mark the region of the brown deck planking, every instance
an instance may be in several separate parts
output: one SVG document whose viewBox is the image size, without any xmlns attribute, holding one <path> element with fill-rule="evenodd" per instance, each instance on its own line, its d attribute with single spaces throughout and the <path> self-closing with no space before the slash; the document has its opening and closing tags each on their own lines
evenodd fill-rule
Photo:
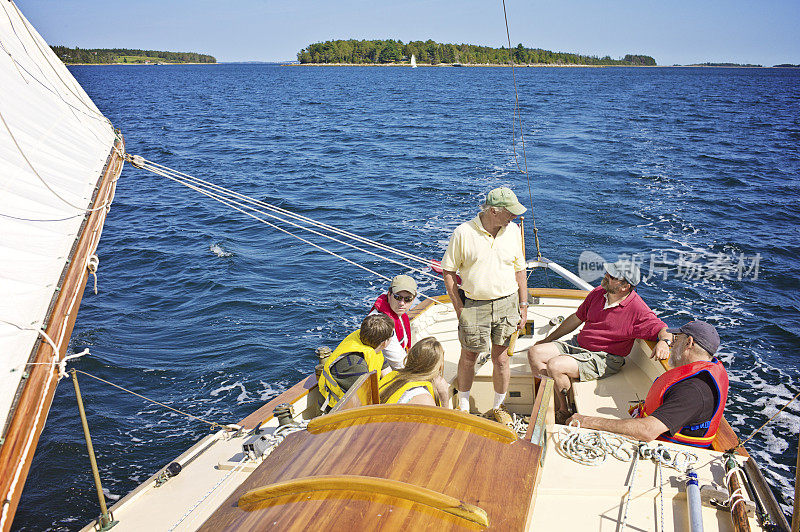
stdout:
<svg viewBox="0 0 800 532">
<path fill-rule="evenodd" d="M 236 504 L 240 496 L 252 489 L 285 480 L 310 476 L 352 474 L 397 480 L 443 493 L 483 508 L 489 515 L 490 530 L 518 530 L 523 527 L 528 513 L 538 466 L 540 447 L 519 440 L 509 444 L 484 438 L 473 433 L 443 426 L 410 422 L 391 422 L 353 425 L 319 434 L 303 432 L 290 435 L 218 509 L 199 530 L 256 530 L 272 527 L 283 530 L 332 529 L 410 529 L 475 530 L 467 521 L 405 501 L 381 495 L 365 497 L 346 492 L 320 492 L 276 499 L 272 506 L 249 512 L 239 509 Z"/>
<path fill-rule="evenodd" d="M 28 370 L 29 376 L 22 390 L 0 450 L 0 499 L 8 504 L 8 517 L 5 521 L 3 532 L 10 529 L 26 477 L 55 392 L 59 373 L 49 363 L 53 356 L 53 351 L 48 343 L 40 340 Z M 70 253 L 70 259 L 59 283 L 61 288 L 46 320 L 46 333 L 60 346 L 59 361 L 65 356 L 84 290 L 89 276 L 86 270 L 87 259 L 94 249 L 90 249 L 95 242 L 96 233 L 102 230 L 106 212 L 102 209 L 89 213 L 83 228 Z M 116 181 L 121 172 L 123 161 L 116 150 L 112 148 L 104 171 L 99 178 L 91 208 L 101 205 L 113 196 Z M 10 494 L 17 463 L 22 467 L 18 482 Z M 30 433 L 34 435 L 31 446 L 26 450 L 26 442 Z M 42 415 L 36 420 L 36 413 L 43 401 Z M 117 140 L 116 145 L 122 147 L 122 141 Z M 49 381 L 49 389 L 43 393 Z M 70 313 L 70 304 L 75 300 Z"/>
</svg>

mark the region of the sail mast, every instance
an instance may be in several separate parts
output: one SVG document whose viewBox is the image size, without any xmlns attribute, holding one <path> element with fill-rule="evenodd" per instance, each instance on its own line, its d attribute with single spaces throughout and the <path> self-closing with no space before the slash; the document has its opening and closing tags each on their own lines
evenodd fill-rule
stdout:
<svg viewBox="0 0 800 532">
<path fill-rule="evenodd" d="M 4 200 L 0 206 L 0 333 L 0 426 L 3 440 L 0 449 L 0 530 L 9 530 L 31 461 L 51 404 L 78 309 L 89 274 L 88 267 L 95 252 L 123 163 L 124 144 L 109 122 L 13 2 L 0 2 L 0 38 L 6 53 L 0 56 L 0 86 L 4 87 L 0 107 L 0 186 Z"/>
</svg>

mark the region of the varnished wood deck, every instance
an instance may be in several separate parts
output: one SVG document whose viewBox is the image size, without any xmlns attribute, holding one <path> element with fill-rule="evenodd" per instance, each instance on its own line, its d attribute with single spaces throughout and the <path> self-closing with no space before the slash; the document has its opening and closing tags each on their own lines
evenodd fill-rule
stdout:
<svg viewBox="0 0 800 532">
<path fill-rule="evenodd" d="M 246 511 L 238 507 L 237 502 L 242 495 L 252 489 L 292 479 L 323 475 L 355 475 L 394 480 L 450 496 L 485 510 L 492 530 L 523 530 L 531 502 L 541 448 L 521 440 L 506 444 L 457 427 L 415 422 L 379 422 L 354 424 L 319 433 L 301 432 L 290 435 L 220 507 L 199 530 L 262 530 L 268 528 L 287 530 L 323 529 L 328 530 L 476 530 L 474 523 L 430 507 L 392 496 L 336 491 L 318 491 L 279 498 L 264 508 Z M 430 409 L 434 415 L 437 407 L 419 407 Z"/>
</svg>

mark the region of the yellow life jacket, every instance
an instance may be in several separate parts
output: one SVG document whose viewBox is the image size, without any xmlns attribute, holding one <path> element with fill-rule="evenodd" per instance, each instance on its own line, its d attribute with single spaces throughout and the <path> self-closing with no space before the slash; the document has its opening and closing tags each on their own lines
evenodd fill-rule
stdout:
<svg viewBox="0 0 800 532">
<path fill-rule="evenodd" d="M 340 359 L 347 354 L 355 352 L 361 354 L 366 362 L 368 367 L 367 372 L 377 371 L 380 379 L 380 373 L 384 364 L 384 358 L 382 353 L 376 353 L 374 349 L 364 344 L 360 340 L 360 329 L 348 335 L 325 361 L 322 370 L 322 374 L 318 383 L 318 387 L 324 399 L 327 399 L 329 408 L 335 406 L 347 390 L 342 388 L 331 373 L 331 367 Z"/>
<path fill-rule="evenodd" d="M 400 399 L 405 392 L 414 388 L 423 387 L 427 390 L 434 399 L 437 406 L 441 406 L 439 402 L 439 397 L 435 392 L 432 383 L 428 381 L 412 381 L 403 385 L 390 396 L 385 402 L 385 404 L 397 404 Z M 396 377 L 400 374 L 396 371 L 392 371 L 382 379 L 379 389 L 379 393 L 383 392 Z"/>
</svg>

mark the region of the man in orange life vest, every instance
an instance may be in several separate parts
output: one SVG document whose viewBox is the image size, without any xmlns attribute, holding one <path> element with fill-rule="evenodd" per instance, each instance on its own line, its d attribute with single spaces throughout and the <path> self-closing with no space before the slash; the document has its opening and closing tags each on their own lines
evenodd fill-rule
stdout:
<svg viewBox="0 0 800 532">
<path fill-rule="evenodd" d="M 658 439 L 700 447 L 709 447 L 716 433 L 721 420 L 728 392 L 728 376 L 723 366 L 714 356 L 720 342 L 718 333 L 712 325 L 702 321 L 692 321 L 677 329 L 668 329 L 673 336 L 671 344 L 669 361 L 672 368 L 658 378 L 652 385 L 644 402 L 633 410 L 634 419 L 613 419 L 575 414 L 569 419 L 578 421 L 582 427 L 619 433 L 647 442 Z"/>
</svg>

